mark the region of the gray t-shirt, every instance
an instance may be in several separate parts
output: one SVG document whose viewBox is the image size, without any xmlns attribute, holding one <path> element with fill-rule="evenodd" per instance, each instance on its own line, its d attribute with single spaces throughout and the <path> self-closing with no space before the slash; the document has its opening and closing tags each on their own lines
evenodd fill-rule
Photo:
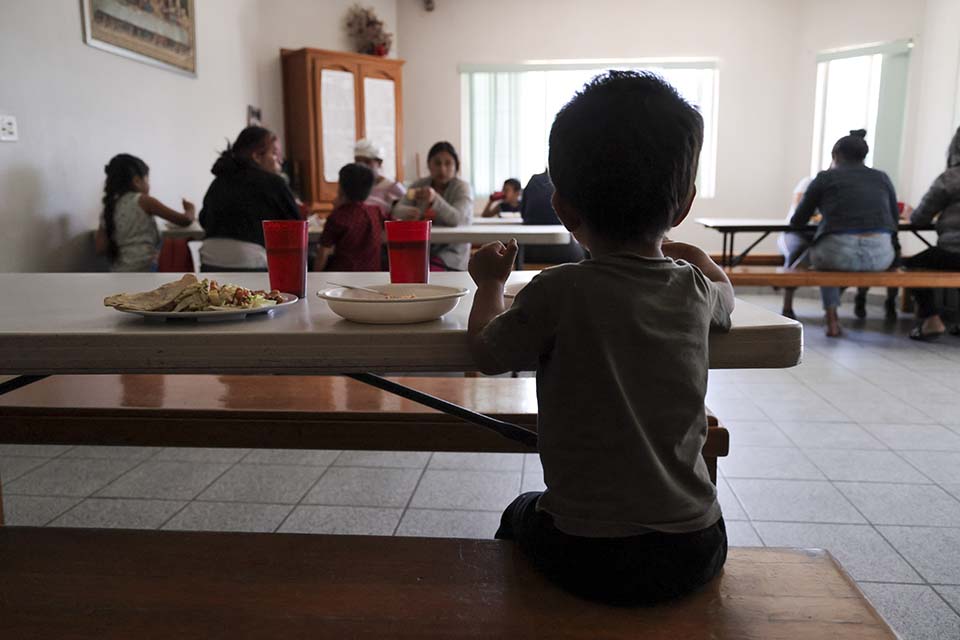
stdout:
<svg viewBox="0 0 960 640">
<path fill-rule="evenodd" d="M 717 286 L 690 263 L 621 253 L 547 269 L 533 279 L 516 297 L 513 305 L 485 328 L 480 337 L 503 368 L 520 370 L 536 364 L 537 376 L 539 449 L 547 488 L 537 507 L 551 514 L 557 527 L 568 534 L 593 537 L 622 537 L 651 531 L 690 532 L 712 526 L 722 514 L 701 451 L 707 435 L 704 407 L 708 369 L 708 340 L 711 327 L 729 331 L 730 315 Z"/>
</svg>

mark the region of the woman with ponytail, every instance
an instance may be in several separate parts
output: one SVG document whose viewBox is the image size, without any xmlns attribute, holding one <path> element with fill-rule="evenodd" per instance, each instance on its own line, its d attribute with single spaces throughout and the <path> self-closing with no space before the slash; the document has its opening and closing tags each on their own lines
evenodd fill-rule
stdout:
<svg viewBox="0 0 960 640">
<path fill-rule="evenodd" d="M 263 127 L 251 126 L 243 130 L 233 144 L 229 144 L 211 168 L 215 177 L 205 196 L 199 218 L 206 234 L 201 253 L 202 271 L 266 271 L 266 257 L 262 228 L 262 220 L 300 220 L 301 214 L 293 194 L 281 174 L 281 150 L 277 136 Z"/>
<path fill-rule="evenodd" d="M 195 206 L 184 198 L 182 202 L 185 211 L 181 213 L 167 207 L 149 195 L 149 168 L 140 158 L 127 154 L 119 154 L 112 158 L 105 168 L 106 177 L 103 200 L 103 210 L 96 240 L 98 253 L 106 254 L 111 261 L 111 271 L 120 272 L 151 271 L 156 269 L 160 243 L 160 236 L 153 216 L 158 217 L 181 226 L 188 226 L 195 219 Z"/>
<path fill-rule="evenodd" d="M 810 254 L 811 265 L 816 269 L 842 271 L 885 271 L 893 265 L 898 250 L 897 235 L 899 216 L 895 188 L 886 173 L 865 166 L 864 160 L 869 151 L 865 130 L 859 129 L 841 138 L 833 146 L 831 168 L 818 174 L 811 182 L 790 220 L 790 225 L 796 229 L 804 229 L 815 211 L 820 210 L 822 218 L 816 229 Z M 821 287 L 821 297 L 825 313 L 826 335 L 833 338 L 842 334 L 838 314 L 841 289 L 834 287 Z"/>
</svg>

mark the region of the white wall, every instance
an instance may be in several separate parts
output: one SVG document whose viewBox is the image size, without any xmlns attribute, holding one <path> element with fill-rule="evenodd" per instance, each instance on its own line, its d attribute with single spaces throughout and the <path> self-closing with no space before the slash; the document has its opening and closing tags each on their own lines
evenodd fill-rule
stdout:
<svg viewBox="0 0 960 640">
<path fill-rule="evenodd" d="M 414 153 L 418 151 L 423 159 L 431 143 L 445 138 L 460 146 L 460 92 L 458 65 L 462 63 L 489 63 L 578 58 L 718 57 L 720 74 L 717 197 L 696 202 L 694 216 L 743 216 L 782 215 L 795 177 L 784 172 L 780 156 L 791 125 L 784 110 L 785 97 L 792 89 L 792 78 L 783 70 L 792 68 L 797 42 L 798 3 L 763 0 L 648 0 L 644 2 L 557 0 L 486 0 L 482 2 L 447 0 L 438 3 L 435 11 L 427 14 L 416 0 L 400 0 L 398 22 L 403 39 L 404 77 L 405 151 L 407 175 L 415 175 Z M 689 222 L 675 235 L 706 243 L 719 239 Z M 504 36 L 507 24 L 514 26 L 514 39 Z"/>
<path fill-rule="evenodd" d="M 720 61 L 718 172 L 716 198 L 697 200 L 692 216 L 781 218 L 785 214 L 793 185 L 809 171 L 812 132 L 817 53 L 826 49 L 914 37 L 901 180 L 904 198 L 915 203 L 929 183 L 931 165 L 941 166 L 946 142 L 944 121 L 953 118 L 954 96 L 957 90 L 956 56 L 960 55 L 960 41 L 955 32 L 960 4 L 957 0 L 708 0 L 622 2 L 618 0 L 527 0 L 523 2 L 444 0 L 433 13 L 424 12 L 418 0 L 399 0 L 399 29 L 404 38 L 405 84 L 406 170 L 414 176 L 414 152 L 424 156 L 431 143 L 444 138 L 460 143 L 460 89 L 456 67 L 462 63 L 517 62 L 534 59 L 675 57 L 680 56 L 718 57 Z M 719 251 L 720 236 L 691 222 L 686 223 L 673 235 Z M 518 36 L 511 41 L 501 35 L 508 17 Z M 776 252 L 772 237 L 757 250 Z M 930 98 L 921 97 L 924 91 L 934 91 Z"/>
<path fill-rule="evenodd" d="M 104 175 L 102 169 L 112 155 L 123 151 L 141 156 L 151 167 L 152 194 L 176 208 L 182 195 L 199 205 L 212 177 L 209 171 L 218 151 L 246 125 L 246 105 L 261 105 L 266 124 L 283 132 L 279 49 L 307 46 L 344 50 L 350 47 L 341 25 L 351 0 L 202 0 L 197 3 L 198 77 L 189 78 L 84 45 L 78 0 L 0 0 L 0 112 L 18 117 L 20 142 L 0 144 L 0 271 L 69 270 L 82 266 L 90 256 L 89 231 L 97 225 Z M 365 0 L 363 5 L 374 6 L 392 31 L 396 25 L 396 0 Z"/>
</svg>

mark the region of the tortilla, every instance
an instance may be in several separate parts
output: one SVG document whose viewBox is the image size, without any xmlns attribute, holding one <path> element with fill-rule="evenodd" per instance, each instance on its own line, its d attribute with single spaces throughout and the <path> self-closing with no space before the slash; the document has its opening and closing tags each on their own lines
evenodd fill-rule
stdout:
<svg viewBox="0 0 960 640">
<path fill-rule="evenodd" d="M 124 310 L 139 311 L 170 311 L 174 309 L 175 301 L 188 287 L 197 284 L 198 280 L 194 274 L 185 274 L 180 280 L 165 284 L 156 289 L 151 291 L 129 294 L 125 293 L 113 295 L 104 299 L 104 305 Z"/>
</svg>

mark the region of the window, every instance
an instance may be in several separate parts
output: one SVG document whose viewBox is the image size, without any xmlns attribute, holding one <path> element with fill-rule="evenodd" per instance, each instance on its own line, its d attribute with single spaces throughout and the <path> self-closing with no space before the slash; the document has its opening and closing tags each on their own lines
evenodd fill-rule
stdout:
<svg viewBox="0 0 960 640">
<path fill-rule="evenodd" d="M 547 161 L 549 131 L 556 113 L 589 80 L 611 68 L 653 71 L 666 79 L 688 100 L 699 108 L 705 122 L 705 137 L 697 180 L 698 191 L 701 197 L 712 197 L 715 190 L 716 161 L 717 71 L 715 61 L 650 61 L 612 63 L 592 62 L 519 64 L 515 65 L 461 65 L 462 140 L 465 174 L 479 196 L 485 196 L 500 189 L 504 180 L 513 176 L 525 184 L 531 175 L 544 171 Z"/>
<path fill-rule="evenodd" d="M 905 104 L 908 65 L 911 42 L 904 41 L 885 44 L 856 47 L 824 53 L 818 56 L 816 99 L 811 166 L 811 175 L 830 166 L 832 148 L 837 139 L 848 134 L 850 130 L 865 129 L 870 152 L 865 160 L 866 164 L 884 170 L 896 182 L 899 166 Z"/>
</svg>

